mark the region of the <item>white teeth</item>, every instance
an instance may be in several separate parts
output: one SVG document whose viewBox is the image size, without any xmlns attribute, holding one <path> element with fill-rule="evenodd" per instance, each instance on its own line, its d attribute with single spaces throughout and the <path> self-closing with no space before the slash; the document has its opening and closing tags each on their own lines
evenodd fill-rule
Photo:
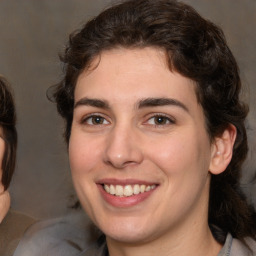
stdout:
<svg viewBox="0 0 256 256">
<path fill-rule="evenodd" d="M 108 193 L 110 193 L 110 187 L 109 186 L 105 184 L 104 187 L 105 191 Z"/>
<path fill-rule="evenodd" d="M 116 193 L 115 188 L 113 185 L 110 185 L 110 192 L 109 193 L 113 195 L 115 195 L 115 191 Z"/>
<path fill-rule="evenodd" d="M 116 193 L 114 193 L 118 196 L 123 196 L 124 192 L 124 190 L 122 186 L 118 185 L 116 187 Z"/>
<path fill-rule="evenodd" d="M 149 191 L 155 188 L 157 186 L 155 185 L 150 185 L 152 186 L 147 186 L 145 189 L 145 191 Z"/>
<path fill-rule="evenodd" d="M 148 191 L 152 188 L 149 186 L 147 186 L 145 190 L 146 191 Z"/>
<path fill-rule="evenodd" d="M 126 185 L 124 188 L 124 196 L 129 196 L 133 195 L 133 189 L 131 185 Z"/>
<path fill-rule="evenodd" d="M 137 183 L 133 188 L 133 192 L 135 195 L 140 193 L 141 191 L 140 192 L 140 187 Z"/>
<path fill-rule="evenodd" d="M 128 197 L 134 195 L 135 195 L 153 190 L 156 186 L 157 185 L 137 185 L 139 184 L 131 185 L 124 185 L 126 186 L 118 185 L 110 185 L 104 184 L 104 189 L 107 193 L 121 197 Z"/>
</svg>

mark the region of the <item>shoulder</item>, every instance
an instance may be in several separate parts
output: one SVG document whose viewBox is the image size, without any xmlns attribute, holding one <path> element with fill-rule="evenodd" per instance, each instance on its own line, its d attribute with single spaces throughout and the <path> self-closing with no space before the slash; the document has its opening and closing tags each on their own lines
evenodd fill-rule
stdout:
<svg viewBox="0 0 256 256">
<path fill-rule="evenodd" d="M 105 235 L 102 234 L 95 242 L 80 254 L 77 256 L 102 256 L 109 255 L 108 252 L 108 250 L 106 242 Z"/>
<path fill-rule="evenodd" d="M 12 255 L 19 242 L 20 239 L 23 235 L 27 228 L 35 222 L 33 218 L 18 212 L 14 211 L 10 210 L 7 215 L 3 221 L 0 225 L 0 255 Z"/>
<path fill-rule="evenodd" d="M 245 238 L 245 242 L 243 242 L 239 240 L 232 237 L 231 234 L 228 234 L 224 245 L 218 256 L 255 256 L 256 254 L 256 241 L 251 238 Z"/>
<path fill-rule="evenodd" d="M 75 213 L 62 217 L 38 222 L 33 225 L 29 228 L 20 242 L 15 252 L 14 256 L 31 256 L 48 255 L 63 256 L 67 255 L 70 256 L 75 255 L 83 251 L 87 247 L 90 242 L 90 233 L 89 231 L 91 223 L 90 222 L 84 213 L 80 212 L 79 213 Z"/>
<path fill-rule="evenodd" d="M 232 243 L 230 256 L 255 256 L 256 254 L 256 241 L 251 238 L 246 238 L 244 243 L 237 239 L 233 239 Z"/>
</svg>

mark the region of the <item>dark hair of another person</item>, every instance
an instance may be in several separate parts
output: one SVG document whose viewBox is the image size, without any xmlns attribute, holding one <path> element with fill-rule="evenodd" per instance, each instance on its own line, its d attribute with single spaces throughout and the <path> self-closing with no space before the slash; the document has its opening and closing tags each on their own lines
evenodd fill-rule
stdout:
<svg viewBox="0 0 256 256">
<path fill-rule="evenodd" d="M 238 67 L 233 55 L 228 47 L 222 30 L 211 22 L 203 18 L 191 7 L 183 3 L 173 0 L 131 0 L 112 6 L 84 25 L 82 29 L 70 35 L 69 42 L 61 59 L 64 65 L 65 74 L 63 80 L 53 88 L 51 99 L 56 102 L 58 111 L 66 123 L 65 137 L 68 144 L 70 135 L 73 116 L 74 100 L 74 92 L 78 76 L 85 70 L 89 69 L 92 61 L 104 51 L 116 48 L 124 48 L 129 49 L 149 47 L 155 47 L 165 51 L 170 71 L 176 71 L 182 75 L 195 81 L 197 85 L 196 93 L 199 101 L 204 111 L 208 133 L 211 140 L 222 133 L 231 123 L 237 128 L 237 136 L 234 146 L 232 160 L 224 172 L 218 175 L 212 175 L 210 188 L 209 211 L 209 225 L 215 237 L 219 242 L 223 243 L 226 235 L 229 231 L 234 237 L 243 241 L 246 236 L 256 238 L 256 215 L 253 207 L 248 205 L 239 185 L 242 164 L 246 157 L 248 149 L 246 132 L 244 122 L 248 112 L 247 106 L 240 101 L 239 97 L 241 89 L 241 84 Z"/>
<path fill-rule="evenodd" d="M 3 174 L 2 175 L 2 181 L 5 191 L 9 186 L 14 172 L 16 160 L 17 136 L 16 127 L 15 128 L 16 120 L 16 115 L 14 102 L 10 87 L 5 79 L 0 75 L 0 126 L 3 130 L 3 138 L 5 142 L 5 147 L 2 165 Z"/>
</svg>

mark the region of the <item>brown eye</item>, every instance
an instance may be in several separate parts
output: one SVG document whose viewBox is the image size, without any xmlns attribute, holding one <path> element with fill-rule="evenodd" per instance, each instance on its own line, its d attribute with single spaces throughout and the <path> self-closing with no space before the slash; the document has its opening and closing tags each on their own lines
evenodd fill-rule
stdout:
<svg viewBox="0 0 256 256">
<path fill-rule="evenodd" d="M 105 119 L 99 116 L 94 116 L 96 117 L 92 117 L 92 122 L 94 125 L 103 124 L 104 120 Z"/>
<path fill-rule="evenodd" d="M 83 122 L 89 125 L 100 125 L 107 124 L 109 123 L 106 119 L 101 116 L 94 115 L 94 116 L 87 117 Z"/>
<path fill-rule="evenodd" d="M 166 125 L 172 124 L 175 122 L 172 119 L 166 116 L 162 115 L 156 115 L 154 116 L 149 119 L 148 120 L 147 122 L 148 124 L 157 126 Z"/>
<path fill-rule="evenodd" d="M 154 123 L 157 125 L 163 125 L 167 123 L 168 121 L 169 120 L 165 117 L 161 116 L 158 116 L 154 117 Z"/>
</svg>

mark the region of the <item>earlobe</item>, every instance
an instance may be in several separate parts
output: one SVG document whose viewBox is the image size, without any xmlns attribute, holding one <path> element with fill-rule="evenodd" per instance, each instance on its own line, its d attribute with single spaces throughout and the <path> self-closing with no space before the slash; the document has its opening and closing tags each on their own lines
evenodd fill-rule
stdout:
<svg viewBox="0 0 256 256">
<path fill-rule="evenodd" d="M 211 161 L 209 169 L 209 172 L 216 175 L 222 173 L 226 169 L 232 158 L 234 142 L 235 142 L 237 132 L 235 126 L 230 124 L 224 131 L 221 135 L 215 138 L 213 143 L 212 144 L 212 150 Z"/>
</svg>

